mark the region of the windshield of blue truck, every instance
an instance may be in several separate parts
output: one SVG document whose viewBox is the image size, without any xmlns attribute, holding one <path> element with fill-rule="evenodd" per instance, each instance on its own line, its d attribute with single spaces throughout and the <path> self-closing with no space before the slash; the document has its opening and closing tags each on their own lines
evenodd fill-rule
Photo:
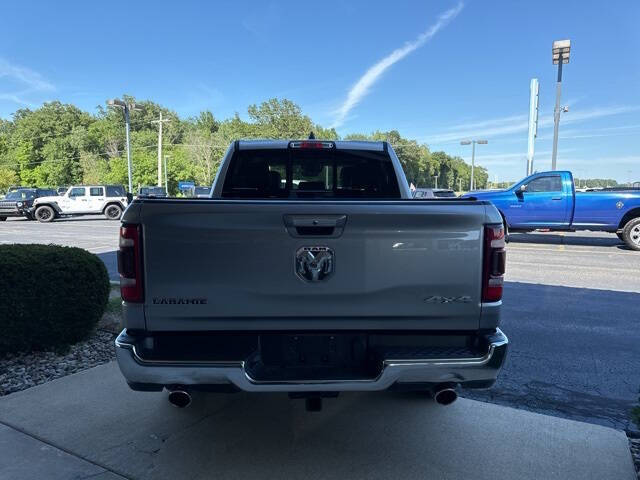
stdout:
<svg viewBox="0 0 640 480">
<path fill-rule="evenodd" d="M 399 199 L 400 195 L 397 178 L 389 155 L 384 152 L 361 150 L 340 150 L 330 149 L 306 150 L 284 149 L 257 149 L 237 151 L 231 161 L 223 188 L 223 198 L 315 198 L 352 199 L 362 198 Z"/>
</svg>

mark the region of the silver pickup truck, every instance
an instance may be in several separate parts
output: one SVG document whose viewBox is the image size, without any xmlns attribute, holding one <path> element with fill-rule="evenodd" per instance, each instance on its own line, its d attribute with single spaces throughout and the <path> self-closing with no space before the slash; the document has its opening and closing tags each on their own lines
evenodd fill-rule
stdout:
<svg viewBox="0 0 640 480">
<path fill-rule="evenodd" d="M 457 198 L 413 199 L 400 163 L 390 144 L 383 142 L 295 140 L 291 141 L 236 141 L 228 148 L 208 199 L 138 198 L 128 207 L 122 218 L 118 259 L 125 328 L 116 340 L 117 362 L 132 390 L 169 391 L 169 399 L 176 407 L 189 405 L 194 390 L 216 391 L 287 392 L 293 397 L 306 398 L 308 409 L 319 409 L 323 396 L 335 396 L 339 391 L 423 390 L 431 393 L 439 404 L 454 402 L 457 388 L 488 388 L 494 383 L 506 356 L 507 339 L 499 327 L 505 262 L 504 235 L 500 213 L 488 202 Z"/>
</svg>

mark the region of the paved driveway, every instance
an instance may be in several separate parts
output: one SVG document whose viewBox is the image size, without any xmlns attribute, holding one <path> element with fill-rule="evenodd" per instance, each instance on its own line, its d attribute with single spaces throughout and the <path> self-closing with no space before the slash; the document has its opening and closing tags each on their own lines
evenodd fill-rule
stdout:
<svg viewBox="0 0 640 480">
<path fill-rule="evenodd" d="M 169 405 L 164 394 L 131 392 L 116 367 L 111 363 L 0 399 L 0 421 L 18 430 L 0 433 L 0 440 L 20 441 L 21 449 L 0 450 L 0 476 L 10 468 L 20 480 L 70 478 L 57 475 L 57 470 L 80 472 L 76 478 L 101 478 L 164 479 L 360 479 L 589 480 L 633 480 L 635 475 L 625 435 L 612 429 L 464 399 L 444 408 L 421 396 L 389 393 L 341 395 L 338 399 L 325 401 L 325 410 L 317 415 L 305 412 L 302 400 L 290 401 L 285 395 L 271 394 L 201 395 L 188 409 L 180 410 Z M 52 449 L 60 449 L 60 456 L 73 455 L 64 462 L 52 458 Z M 41 441 L 39 448 L 20 434 Z"/>
</svg>

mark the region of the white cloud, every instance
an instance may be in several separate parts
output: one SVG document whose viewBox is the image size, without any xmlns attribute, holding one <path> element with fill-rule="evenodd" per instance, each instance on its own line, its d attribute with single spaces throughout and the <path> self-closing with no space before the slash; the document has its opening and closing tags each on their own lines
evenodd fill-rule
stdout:
<svg viewBox="0 0 640 480">
<path fill-rule="evenodd" d="M 4 59 L 0 58 L 0 80 L 4 79 L 8 79 L 14 84 L 19 84 L 21 87 L 20 91 L 6 92 L 0 93 L 0 99 L 31 107 L 35 105 L 24 97 L 34 93 L 55 91 L 55 86 L 44 78 L 39 73 L 28 68 L 10 63 Z"/>
<path fill-rule="evenodd" d="M 27 101 L 20 97 L 23 92 L 18 92 L 13 94 L 9 93 L 0 93 L 0 100 L 5 100 L 32 108 L 36 106 L 36 104 Z"/>
<path fill-rule="evenodd" d="M 39 73 L 25 67 L 13 64 L 11 64 L 5 60 L 0 58 L 0 78 L 7 77 L 11 78 L 23 84 L 28 89 L 36 91 L 52 91 L 56 89 L 52 84 L 43 78 Z"/>
<path fill-rule="evenodd" d="M 351 110 L 369 93 L 371 88 L 386 70 L 429 41 L 437 32 L 443 28 L 460 13 L 464 5 L 460 2 L 457 6 L 445 12 L 439 16 L 437 21 L 425 31 L 418 36 L 414 41 L 405 43 L 403 47 L 398 48 L 368 69 L 364 74 L 352 87 L 348 93 L 347 98 L 337 111 L 334 120 L 332 127 L 339 127 L 344 123 Z"/>
<path fill-rule="evenodd" d="M 446 128 L 441 132 L 419 139 L 429 144 L 441 144 L 454 143 L 467 138 L 497 137 L 528 132 L 528 115 L 511 115 L 478 122 L 460 124 Z M 618 106 L 596 107 L 589 109 L 568 112 L 562 114 L 560 134 L 562 134 L 562 125 L 578 123 L 599 118 L 613 116 L 640 110 L 640 105 L 630 105 L 628 106 Z M 538 125 L 539 129 L 551 128 L 553 124 L 553 115 L 540 115 Z"/>
</svg>

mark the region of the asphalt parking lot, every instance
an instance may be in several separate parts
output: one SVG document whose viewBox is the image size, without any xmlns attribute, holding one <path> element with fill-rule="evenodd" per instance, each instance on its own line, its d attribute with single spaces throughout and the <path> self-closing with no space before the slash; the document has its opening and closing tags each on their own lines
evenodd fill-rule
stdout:
<svg viewBox="0 0 640 480">
<path fill-rule="evenodd" d="M 105 219 L 103 215 L 90 215 L 92 216 L 75 217 L 59 219 L 51 223 L 41 223 L 20 218 L 9 218 L 0 224 L 0 244 L 7 243 L 36 243 L 80 247 L 98 255 L 104 262 L 108 269 L 110 278 L 114 280 L 118 280 L 116 251 L 118 247 L 118 233 L 120 222 Z"/>
<path fill-rule="evenodd" d="M 593 232 L 565 233 L 514 234 L 509 244 L 502 327 L 511 342 L 507 363 L 496 386 L 488 391 L 465 391 L 464 396 L 576 420 L 580 420 L 620 429 L 634 429 L 628 412 L 638 403 L 640 383 L 640 330 L 638 324 L 640 310 L 640 253 L 626 249 L 615 235 Z M 112 279 L 117 279 L 116 256 L 119 223 L 96 216 L 66 219 L 48 224 L 41 224 L 20 219 L 10 219 L 0 225 L 0 243 L 50 243 L 82 247 L 100 256 L 106 264 Z"/>
</svg>

